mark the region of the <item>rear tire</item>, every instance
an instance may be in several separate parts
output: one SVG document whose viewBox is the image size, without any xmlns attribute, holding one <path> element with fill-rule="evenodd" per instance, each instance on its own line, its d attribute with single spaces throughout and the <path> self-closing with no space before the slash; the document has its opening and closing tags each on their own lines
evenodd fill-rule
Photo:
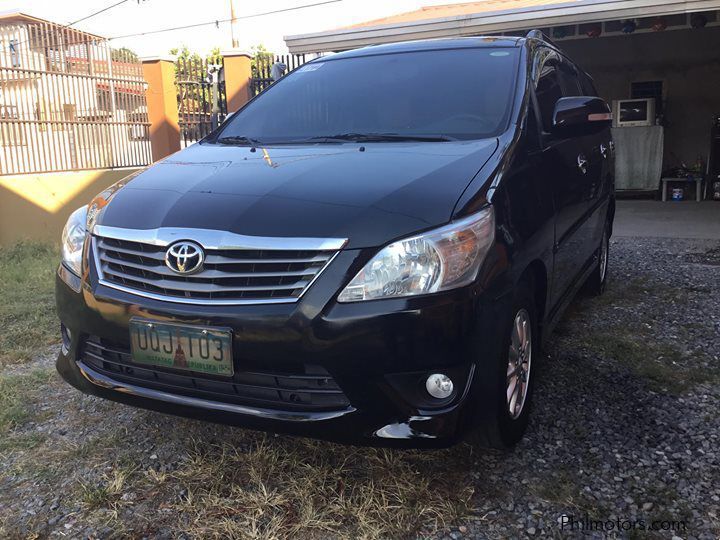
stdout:
<svg viewBox="0 0 720 540">
<path fill-rule="evenodd" d="M 607 284 L 609 260 L 609 226 L 606 225 L 600 245 L 598 249 L 598 260 L 596 266 L 586 283 L 585 289 L 591 296 L 599 296 L 603 294 Z"/>
<path fill-rule="evenodd" d="M 534 370 L 537 366 L 537 357 L 540 353 L 540 335 L 538 330 L 536 309 L 531 286 L 526 283 L 521 283 L 515 292 L 511 311 L 505 323 L 500 357 L 497 361 L 494 373 L 487 375 L 495 377 L 494 394 L 490 399 L 494 409 L 486 424 L 480 427 L 477 434 L 478 443 L 482 446 L 503 449 L 511 448 L 521 440 L 528 426 L 534 383 Z"/>
</svg>

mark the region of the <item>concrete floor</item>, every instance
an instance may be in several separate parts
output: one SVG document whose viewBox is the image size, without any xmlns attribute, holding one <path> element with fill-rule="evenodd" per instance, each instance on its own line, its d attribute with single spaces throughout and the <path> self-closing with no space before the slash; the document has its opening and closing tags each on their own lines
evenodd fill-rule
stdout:
<svg viewBox="0 0 720 540">
<path fill-rule="evenodd" d="M 613 236 L 628 237 L 636 237 L 690 238 L 720 240 L 720 201 L 710 201 L 696 202 L 692 201 L 668 202 L 637 200 L 618 200 L 617 204 Z"/>
</svg>

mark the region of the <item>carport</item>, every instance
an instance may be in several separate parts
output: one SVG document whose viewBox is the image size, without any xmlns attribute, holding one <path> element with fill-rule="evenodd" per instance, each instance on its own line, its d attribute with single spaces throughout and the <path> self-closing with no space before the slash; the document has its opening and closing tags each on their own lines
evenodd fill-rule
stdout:
<svg viewBox="0 0 720 540">
<path fill-rule="evenodd" d="M 487 35 L 524 35 L 529 29 L 539 28 L 594 77 L 600 95 L 610 103 L 620 100 L 654 100 L 655 114 L 648 112 L 645 126 L 613 127 L 617 147 L 616 186 L 619 192 L 658 194 L 662 178 L 702 179 L 701 194 L 704 199 L 720 198 L 720 0 L 659 1 L 655 0 L 493 0 L 429 7 L 347 27 L 318 33 L 284 37 L 291 53 L 327 53 L 375 44 L 429 38 Z M 673 194 L 694 200 L 696 192 L 694 183 L 669 181 L 668 185 L 669 199 Z"/>
</svg>

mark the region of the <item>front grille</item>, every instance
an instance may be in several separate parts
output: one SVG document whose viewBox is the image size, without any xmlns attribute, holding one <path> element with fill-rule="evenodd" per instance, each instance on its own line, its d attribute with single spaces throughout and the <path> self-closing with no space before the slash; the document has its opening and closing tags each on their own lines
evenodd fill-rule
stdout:
<svg viewBox="0 0 720 540">
<path fill-rule="evenodd" d="M 207 304 L 217 303 L 228 304 L 295 302 L 329 263 L 338 250 L 327 249 L 286 249 L 204 248 L 205 260 L 202 271 L 191 275 L 180 275 L 169 268 L 165 263 L 165 256 L 169 243 L 147 242 L 99 235 L 93 237 L 94 254 L 101 281 L 105 284 L 131 292 L 160 299 L 186 303 Z"/>
<path fill-rule="evenodd" d="M 125 383 L 175 394 L 189 396 L 212 401 L 271 409 L 313 412 L 344 410 L 349 406 L 349 402 L 334 380 L 325 369 L 319 366 L 306 365 L 302 374 L 244 371 L 236 372 L 232 379 L 143 365 L 133 363 L 130 351 L 126 348 L 91 336 L 83 344 L 79 358 L 80 362 L 95 371 L 120 383 Z"/>
</svg>

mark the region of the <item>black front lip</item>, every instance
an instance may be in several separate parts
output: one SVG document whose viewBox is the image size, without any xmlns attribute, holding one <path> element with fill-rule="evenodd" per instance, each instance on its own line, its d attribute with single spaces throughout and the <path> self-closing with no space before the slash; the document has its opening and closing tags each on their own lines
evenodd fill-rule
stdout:
<svg viewBox="0 0 720 540">
<path fill-rule="evenodd" d="M 167 414 L 261 431 L 294 435 L 353 445 L 410 448 L 443 448 L 457 443 L 465 434 L 460 428 L 463 415 L 463 403 L 459 402 L 448 408 L 438 411 L 397 416 L 389 411 L 384 414 L 349 407 L 340 411 L 326 412 L 301 412 L 252 408 L 229 407 L 225 404 L 219 404 L 120 383 L 94 372 L 79 362 L 73 360 L 76 344 L 66 353 L 62 350 L 57 359 L 57 370 L 66 381 L 82 392 L 119 403 Z"/>
<path fill-rule="evenodd" d="M 258 306 L 192 306 L 152 300 L 99 285 L 91 286 L 87 277 L 79 294 L 74 292 L 58 275 L 56 289 L 59 316 L 72 332 L 72 345 L 58 357 L 58 370 L 67 381 L 84 392 L 109 399 L 162 412 L 267 431 L 283 432 L 362 445 L 441 447 L 455 443 L 465 432 L 475 405 L 471 390 L 477 363 L 484 361 L 475 354 L 481 336 L 479 316 L 482 296 L 474 287 L 426 297 L 338 305 L 332 299 L 337 289 L 337 272 L 330 268 L 299 303 Z M 310 363 L 321 365 L 332 375 L 351 403 L 348 408 L 329 411 L 304 411 L 247 407 L 177 394 L 118 381 L 82 363 L 79 354 L 84 336 L 93 335 L 120 343 L 128 343 L 127 322 L 134 317 L 212 326 L 230 326 L 234 331 L 235 357 L 250 369 L 274 367 L 288 371 Z M 433 406 L 417 388 L 425 376 L 437 370 L 453 374 L 459 392 L 447 403 Z M 358 259 L 357 254 L 346 254 L 350 262 Z M 483 347 L 492 356 L 492 346 Z"/>
<path fill-rule="evenodd" d="M 170 404 L 199 408 L 236 414 L 263 417 L 269 420 L 292 421 L 321 421 L 340 417 L 356 410 L 352 407 L 337 411 L 313 413 L 311 417 L 305 412 L 285 411 L 279 411 L 246 406 L 203 399 L 165 392 L 127 383 L 117 381 L 94 370 L 80 361 L 78 367 L 84 378 L 95 385 L 117 392 L 142 398 L 154 400 Z"/>
</svg>

